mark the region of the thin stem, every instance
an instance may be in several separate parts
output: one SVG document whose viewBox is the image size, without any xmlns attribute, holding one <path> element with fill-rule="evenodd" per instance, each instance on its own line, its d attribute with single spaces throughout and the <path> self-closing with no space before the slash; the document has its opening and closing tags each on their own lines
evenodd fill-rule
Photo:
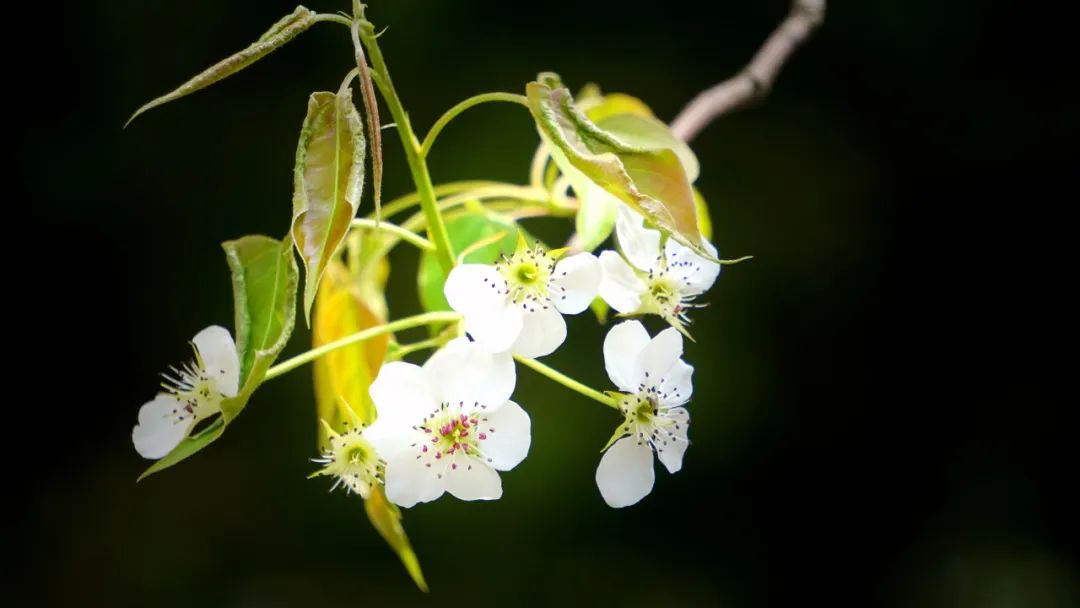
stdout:
<svg viewBox="0 0 1080 608">
<path fill-rule="evenodd" d="M 550 154 L 550 150 L 546 143 L 542 141 L 535 152 L 530 165 L 530 185 L 535 188 L 543 188 L 544 173 Z"/>
<path fill-rule="evenodd" d="M 459 321 L 461 317 L 458 313 L 438 311 L 408 317 L 366 329 L 298 355 L 280 363 L 270 368 L 265 376 L 264 381 L 275 378 L 311 361 L 338 349 L 382 335 L 416 327 L 438 323 Z"/>
<path fill-rule="evenodd" d="M 435 247 L 431 242 L 415 233 L 393 224 L 383 221 L 358 218 L 351 221 L 351 227 L 356 228 L 364 228 L 378 230 L 393 234 L 405 241 L 425 251 L 434 251 Z"/>
<path fill-rule="evenodd" d="M 613 408 L 618 409 L 618 405 L 613 398 L 605 394 L 583 384 L 550 367 L 531 358 L 523 357 L 515 355 L 514 357 L 517 361 L 539 373 L 560 384 L 594 400 Z"/>
<path fill-rule="evenodd" d="M 772 33 L 745 68 L 738 74 L 710 88 L 696 96 L 671 123 L 671 132 L 685 141 L 689 141 L 706 126 L 719 116 L 762 98 L 767 94 L 787 60 L 794 52 L 824 20 L 826 0 L 792 0 L 790 11 L 785 19 Z"/>
<path fill-rule="evenodd" d="M 400 346 L 393 354 L 398 360 L 411 353 L 431 348 L 436 348 L 440 347 L 450 339 L 450 336 L 437 336 L 432 338 Z"/>
<path fill-rule="evenodd" d="M 502 182 L 482 180 L 470 180 L 468 181 L 448 182 L 434 187 L 436 196 L 441 197 L 462 192 L 492 187 L 520 188 L 519 186 Z M 420 197 L 418 192 L 413 192 L 394 199 L 383 206 L 383 214 L 388 217 L 410 208 L 419 204 Z M 370 213 L 368 217 L 374 218 L 374 213 Z"/>
<path fill-rule="evenodd" d="M 354 19 L 358 21 L 357 27 L 351 28 L 354 47 L 362 43 L 367 49 L 377 84 L 390 111 L 402 142 L 406 157 L 426 219 L 426 225 L 430 240 L 435 245 L 435 253 L 444 271 L 448 274 L 454 265 L 454 254 L 444 222 L 438 208 L 433 186 L 426 164 L 420 153 L 420 145 L 414 133 L 409 119 L 394 88 L 372 24 L 364 19 L 362 3 L 354 0 Z"/>
<path fill-rule="evenodd" d="M 493 92 L 481 94 L 468 98 L 452 107 L 441 116 L 431 128 L 424 140 L 420 152 L 421 158 L 426 158 L 438 135 L 451 120 L 466 110 L 477 105 L 487 102 L 506 102 L 517 103 L 527 108 L 527 98 L 519 94 Z"/>
<path fill-rule="evenodd" d="M 344 16 L 336 14 L 329 14 L 321 13 L 316 15 L 313 21 L 317 23 L 320 22 L 331 22 L 338 23 L 347 27 L 351 27 L 352 21 Z"/>
</svg>

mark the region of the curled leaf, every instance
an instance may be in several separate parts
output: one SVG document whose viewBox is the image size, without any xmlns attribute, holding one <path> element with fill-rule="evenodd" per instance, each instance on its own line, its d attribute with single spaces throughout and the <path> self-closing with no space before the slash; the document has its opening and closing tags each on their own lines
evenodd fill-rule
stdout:
<svg viewBox="0 0 1080 608">
<path fill-rule="evenodd" d="M 350 224 L 358 208 L 363 187 L 366 142 L 360 117 L 352 102 L 350 89 L 344 87 L 339 93 L 317 92 L 310 95 L 307 113 L 297 148 L 294 175 L 292 236 L 305 268 L 304 310 L 306 319 L 310 320 L 310 312 L 323 271 L 348 233 Z"/>
<path fill-rule="evenodd" d="M 527 86 L 529 106 L 542 136 L 552 145 L 554 159 L 563 167 L 572 166 L 594 183 L 637 211 L 658 228 L 707 258 L 713 259 L 703 247 L 697 223 L 695 205 L 689 177 L 680 157 L 672 148 L 659 145 L 647 145 L 655 134 L 637 122 L 632 130 L 644 132 L 635 145 L 598 126 L 574 106 L 570 93 L 554 75 L 547 74 Z"/>
<path fill-rule="evenodd" d="M 139 115 L 151 109 L 195 92 L 211 85 L 247 67 L 289 42 L 316 22 L 316 13 L 302 6 L 297 6 L 293 13 L 283 18 L 276 23 L 254 43 L 243 50 L 217 63 L 184 83 L 174 90 L 148 102 L 135 111 L 125 124 L 125 127 Z"/>
</svg>

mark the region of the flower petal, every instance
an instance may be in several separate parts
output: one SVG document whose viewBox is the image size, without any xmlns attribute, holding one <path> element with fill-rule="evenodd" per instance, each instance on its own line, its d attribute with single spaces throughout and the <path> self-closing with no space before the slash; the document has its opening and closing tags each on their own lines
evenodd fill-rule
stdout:
<svg viewBox="0 0 1080 608">
<path fill-rule="evenodd" d="M 474 458 L 466 456 L 455 457 L 444 474 L 446 490 L 461 500 L 494 500 L 502 497 L 502 489 L 501 480 L 497 472 L 487 465 Z"/>
<path fill-rule="evenodd" d="M 648 333 L 642 324 L 635 320 L 621 322 L 612 327 L 605 338 L 603 349 L 606 369 L 610 379 L 621 391 L 636 392 L 643 379 L 639 375 L 637 364 L 638 356 L 650 341 Z"/>
<path fill-rule="evenodd" d="M 611 507 L 618 508 L 633 505 L 650 493 L 654 483 L 654 477 L 652 449 L 646 443 L 638 443 L 634 438 L 626 437 L 618 441 L 605 452 L 596 471 L 596 482 L 604 500 Z"/>
<path fill-rule="evenodd" d="M 645 383 L 649 384 L 653 383 L 657 384 L 664 378 L 680 359 L 683 349 L 682 335 L 674 327 L 669 327 L 658 334 L 641 350 L 637 360 L 637 366 L 638 372 Z"/>
<path fill-rule="evenodd" d="M 685 408 L 678 407 L 672 410 L 665 416 L 676 421 L 678 428 L 672 430 L 674 438 L 666 438 L 666 443 L 661 443 L 657 448 L 657 457 L 664 465 L 670 473 L 674 474 L 682 469 L 682 460 L 688 446 L 688 438 L 689 414 Z"/>
<path fill-rule="evenodd" d="M 487 411 L 492 411 L 506 403 L 513 392 L 516 382 L 516 371 L 510 353 L 492 353 L 477 343 L 461 338 L 452 341 L 434 354 L 423 367 L 437 403 L 462 404 L 466 411 L 470 411 L 474 403 L 487 406 Z"/>
<path fill-rule="evenodd" d="M 534 308 L 524 313 L 522 331 L 510 350 L 515 354 L 532 358 L 544 356 L 553 352 L 566 340 L 566 325 L 561 313 L 553 306 Z"/>
<path fill-rule="evenodd" d="M 673 366 L 662 379 L 660 399 L 660 406 L 676 406 L 684 404 L 691 398 L 693 390 L 692 385 L 692 376 L 694 368 L 680 359 Z"/>
<path fill-rule="evenodd" d="M 439 478 L 446 466 L 428 466 L 423 459 L 418 459 L 409 451 L 399 451 L 394 457 L 386 459 L 385 476 L 385 488 L 387 498 L 399 506 L 407 508 L 421 502 L 427 502 L 437 499 L 445 492 L 446 480 L 445 475 Z"/>
<path fill-rule="evenodd" d="M 626 314 L 633 313 L 640 307 L 642 294 L 644 294 L 647 287 L 643 281 L 637 277 L 630 265 L 617 253 L 607 249 L 600 254 L 599 259 L 602 270 L 602 275 L 598 289 L 599 296 L 618 312 Z"/>
<path fill-rule="evenodd" d="M 619 206 L 616 217 L 616 233 L 620 249 L 630 263 L 642 271 L 655 270 L 658 266 L 660 255 L 660 244 L 661 236 L 658 230 L 645 229 L 644 224 L 644 217 L 624 204 Z"/>
<path fill-rule="evenodd" d="M 408 428 L 420 422 L 422 418 L 434 411 L 438 404 L 430 387 L 424 370 L 416 365 L 404 362 L 391 362 L 382 366 L 377 377 L 371 385 L 369 391 L 377 411 L 377 424 L 384 429 Z"/>
<path fill-rule="evenodd" d="M 590 253 L 580 253 L 558 261 L 554 269 L 554 277 L 550 280 L 556 289 L 549 289 L 549 294 L 555 307 L 563 314 L 577 314 L 585 310 L 596 297 L 602 273 L 599 261 Z"/>
<path fill-rule="evenodd" d="M 453 268 L 447 278 L 444 287 L 444 293 L 450 306 L 456 311 L 464 315 L 475 313 L 483 314 L 501 305 L 506 300 L 505 289 L 505 281 L 494 266 L 482 264 L 463 264 Z"/>
<path fill-rule="evenodd" d="M 480 442 L 480 447 L 490 466 L 497 470 L 503 471 L 512 469 L 526 457 L 531 443 L 531 420 L 527 413 L 515 402 L 509 401 L 505 405 L 489 415 L 479 431 L 485 437 Z"/>
<path fill-rule="evenodd" d="M 672 275 L 679 281 L 683 296 L 696 296 L 708 290 L 715 282 L 721 270 L 721 265 L 701 257 L 688 248 L 680 244 L 673 239 L 669 239 L 665 247 L 665 253 L 667 266 Z M 704 248 L 713 256 L 717 257 L 718 253 L 715 247 L 707 241 L 703 241 Z"/>
<path fill-rule="evenodd" d="M 523 318 L 524 312 L 520 306 L 504 301 L 501 305 L 479 312 L 471 312 L 465 316 L 464 325 L 466 332 L 487 350 L 491 352 L 504 352 L 509 350 L 522 331 Z"/>
<path fill-rule="evenodd" d="M 202 330 L 194 337 L 192 341 L 197 351 L 203 367 L 221 394 L 227 397 L 235 397 L 239 388 L 239 360 L 235 343 L 229 331 L 221 326 L 213 325 Z"/>
<path fill-rule="evenodd" d="M 183 420 L 177 420 L 176 411 L 184 405 L 181 401 L 169 394 L 160 394 L 153 400 L 144 404 L 140 409 L 138 416 L 138 424 L 133 428 L 132 438 L 135 449 L 143 457 L 149 459 L 159 459 L 167 455 L 188 433 L 194 423 L 194 417 L 189 415 Z"/>
</svg>

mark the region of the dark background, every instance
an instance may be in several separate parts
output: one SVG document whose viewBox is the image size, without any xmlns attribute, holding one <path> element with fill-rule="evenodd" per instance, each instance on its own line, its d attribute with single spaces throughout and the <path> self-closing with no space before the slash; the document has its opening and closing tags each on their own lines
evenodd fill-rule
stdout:
<svg viewBox="0 0 1080 608">
<path fill-rule="evenodd" d="M 352 60 L 345 28 L 325 23 L 225 83 L 121 125 L 134 108 L 244 45 L 293 8 L 293 1 L 183 2 L 83 2 L 49 6 L 33 42 L 8 60 L 27 83 L 12 93 L 17 181 L 7 200 L 16 372 L 7 376 L 12 520 L 3 547 L 14 605 L 116 606 L 474 605 L 556 604 L 782 606 L 822 601 L 833 605 L 1054 607 L 1079 606 L 1075 426 L 1065 419 L 1075 404 L 1062 386 L 1075 375 L 1075 309 L 1062 293 L 1076 281 L 1067 214 L 1077 195 L 1051 185 L 1074 176 L 1075 96 L 1057 89 L 1076 69 L 1057 64 L 1072 53 L 1063 17 L 992 3 L 833 2 L 823 29 L 793 58 L 766 103 L 717 121 L 694 141 L 722 255 L 756 259 L 725 270 L 697 319 L 687 359 L 697 367 L 690 449 L 681 473 L 658 472 L 654 493 L 633 509 L 608 510 L 594 486 L 594 466 L 616 420 L 604 409 L 521 368 L 517 396 L 533 416 L 532 456 L 504 478 L 505 497 L 495 503 L 464 503 L 448 497 L 407 511 L 405 521 L 433 592 L 422 596 L 364 518 L 360 501 L 303 478 L 313 469 L 315 426 L 308 368 L 266 385 L 222 440 L 184 464 L 136 485 L 144 463 L 129 442 L 137 409 L 156 392 L 157 373 L 187 356 L 186 341 L 208 323 L 231 325 L 231 293 L 219 242 L 248 233 L 284 234 L 289 220 L 292 158 L 309 91 L 335 88 Z M 380 39 L 400 94 L 421 134 L 453 102 L 482 91 L 521 91 L 538 70 L 557 70 L 574 90 L 589 81 L 641 97 L 666 120 L 699 90 L 737 71 L 786 12 L 785 1 L 668 4 L 370 1 L 369 18 L 390 30 Z M 467 113 L 444 132 L 430 161 L 435 181 L 485 177 L 523 183 L 537 136 L 524 110 L 493 104 Z M 598 387 L 606 387 L 600 352 L 603 329 L 585 314 L 569 322 L 574 338 L 548 361 Z M 416 311 L 412 251 L 394 257 L 393 315 Z M 412 189 L 395 133 L 386 133 L 386 193 L 392 197 Z M 566 229 L 543 222 L 532 229 L 555 241 Z M 317 0 L 310 7 L 326 12 L 349 8 L 346 3 Z M 299 328 L 286 354 L 301 352 L 309 334 Z"/>
</svg>

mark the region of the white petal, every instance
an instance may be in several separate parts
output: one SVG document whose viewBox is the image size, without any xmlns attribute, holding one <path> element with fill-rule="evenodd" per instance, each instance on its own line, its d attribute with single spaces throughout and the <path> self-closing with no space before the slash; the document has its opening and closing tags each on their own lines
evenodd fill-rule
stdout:
<svg viewBox="0 0 1080 608">
<path fill-rule="evenodd" d="M 721 265 L 715 262 L 709 261 L 695 253 L 690 249 L 680 244 L 673 239 L 669 239 L 665 247 L 667 264 L 673 276 L 679 280 L 682 295 L 693 296 L 698 295 L 708 290 L 715 282 L 721 270 Z M 709 241 L 704 241 L 704 247 L 715 258 L 718 254 L 716 249 Z"/>
<path fill-rule="evenodd" d="M 596 297 L 602 273 L 599 262 L 591 253 L 580 253 L 561 260 L 556 264 L 551 282 L 555 285 L 556 289 L 549 289 L 549 294 L 556 308 L 564 314 L 577 314 L 585 310 Z"/>
<path fill-rule="evenodd" d="M 390 429 L 403 427 L 407 428 L 419 423 L 421 419 L 435 410 L 438 404 L 429 385 L 423 369 L 416 365 L 404 362 L 391 362 L 382 366 L 369 391 L 375 406 L 382 427 Z"/>
<path fill-rule="evenodd" d="M 670 473 L 674 474 L 682 469 L 682 460 L 688 445 L 687 433 L 689 424 L 689 415 L 686 409 L 681 407 L 672 409 L 666 416 L 677 421 L 679 428 L 673 430 L 675 438 L 666 438 L 666 445 L 662 443 L 658 446 L 657 457 L 664 465 Z"/>
<path fill-rule="evenodd" d="M 598 289 L 599 296 L 618 312 L 626 314 L 635 312 L 640 306 L 641 298 L 647 287 L 645 283 L 637 277 L 630 265 L 617 253 L 607 249 L 600 254 L 599 259 L 602 270 L 602 275 Z"/>
<path fill-rule="evenodd" d="M 518 306 L 504 300 L 502 304 L 485 312 L 472 312 L 465 316 L 464 325 L 466 332 L 487 350 L 491 352 L 507 352 L 522 331 L 523 318 L 523 310 Z"/>
<path fill-rule="evenodd" d="M 461 500 L 494 500 L 500 498 L 502 494 L 501 480 L 497 472 L 487 465 L 476 459 L 466 456 L 455 457 L 444 474 L 446 490 Z"/>
<path fill-rule="evenodd" d="M 618 508 L 633 505 L 650 493 L 654 483 L 654 477 L 652 449 L 645 443 L 639 444 L 634 438 L 624 437 L 611 446 L 604 454 L 596 472 L 597 485 L 606 503 L 611 507 Z"/>
<path fill-rule="evenodd" d="M 621 391 L 636 392 L 643 379 L 639 375 L 637 364 L 638 356 L 650 341 L 649 334 L 640 322 L 633 320 L 620 323 L 612 327 L 605 338 L 603 349 L 606 369 L 610 379 Z"/>
<path fill-rule="evenodd" d="M 619 207 L 616 218 L 616 233 L 620 249 L 630 263 L 639 269 L 646 272 L 657 268 L 660 256 L 660 242 L 661 236 L 659 231 L 644 228 L 644 217 L 624 204 Z"/>
<path fill-rule="evenodd" d="M 386 459 L 385 478 L 385 487 L 387 498 L 399 506 L 409 508 L 420 502 L 428 502 L 436 499 L 444 493 L 446 478 L 438 478 L 446 467 L 426 466 L 424 459 L 418 459 L 409 451 L 402 451 L 394 457 Z"/>
<path fill-rule="evenodd" d="M 494 469 L 503 471 L 512 469 L 526 457 L 531 443 L 531 420 L 527 413 L 515 402 L 510 401 L 488 416 L 479 432 L 484 433 L 485 438 L 480 441 L 480 447 L 485 457 L 490 459 L 489 463 Z"/>
<path fill-rule="evenodd" d="M 677 406 L 686 403 L 692 397 L 692 375 L 694 368 L 680 359 L 674 365 L 662 379 L 660 406 Z"/>
<path fill-rule="evenodd" d="M 516 372 L 512 358 L 508 353 L 492 353 L 477 343 L 462 339 L 457 339 L 448 344 L 433 355 L 423 367 L 437 402 L 455 404 L 461 403 L 469 412 L 475 403 L 486 406 L 489 411 L 501 406 L 509 400 L 516 383 Z"/>
<path fill-rule="evenodd" d="M 184 404 L 171 395 L 161 394 L 141 407 L 138 416 L 138 423 L 133 429 L 132 438 L 136 451 L 146 459 L 160 459 L 169 453 L 187 434 L 194 423 L 194 418 L 188 414 L 183 421 L 178 421 L 175 412 Z"/>
<path fill-rule="evenodd" d="M 566 340 L 566 324 L 560 312 L 552 306 L 526 311 L 523 316 L 523 326 L 520 334 L 510 350 L 515 354 L 532 358 L 544 356 L 553 352 Z"/>
<path fill-rule="evenodd" d="M 637 362 L 637 368 L 643 381 L 648 384 L 658 384 L 669 372 L 675 365 L 682 355 L 683 346 L 682 335 L 674 328 L 670 327 L 657 334 L 640 352 Z"/>
<path fill-rule="evenodd" d="M 222 327 L 214 325 L 206 328 L 199 332 L 193 339 L 193 343 L 198 352 L 204 369 L 213 380 L 218 391 L 227 398 L 236 396 L 239 386 L 239 361 L 236 346 L 232 337 L 228 330 Z"/>
<path fill-rule="evenodd" d="M 475 312 L 482 313 L 492 310 L 507 299 L 504 293 L 505 281 L 494 266 L 482 264 L 463 264 L 453 268 L 447 278 L 444 287 L 444 293 L 450 306 L 456 311 L 464 315 Z"/>
</svg>

